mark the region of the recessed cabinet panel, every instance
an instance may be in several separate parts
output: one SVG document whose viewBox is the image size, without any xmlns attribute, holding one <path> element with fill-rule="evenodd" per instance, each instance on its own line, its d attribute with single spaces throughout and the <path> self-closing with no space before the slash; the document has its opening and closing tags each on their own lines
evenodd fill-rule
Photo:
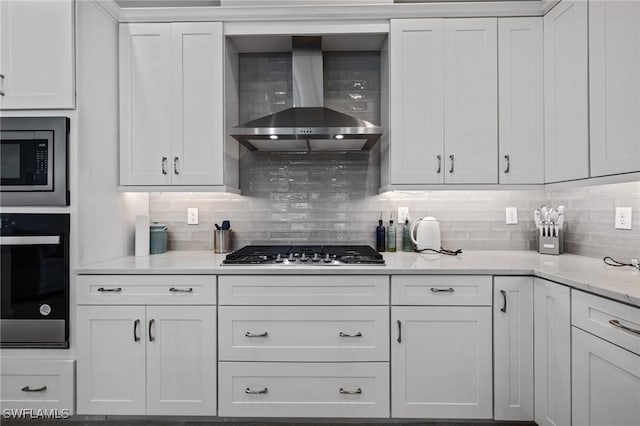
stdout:
<svg viewBox="0 0 640 426">
<path fill-rule="evenodd" d="M 391 146 L 391 184 L 420 184 L 431 183 L 440 184 L 444 182 L 443 156 L 444 142 L 444 19 L 403 20 L 391 21 L 390 52 L 391 129 L 393 142 Z"/>
<path fill-rule="evenodd" d="M 394 417 L 415 418 L 493 418 L 492 390 L 492 350 L 491 346 L 492 323 L 491 307 L 392 307 L 392 412 Z"/>
<path fill-rule="evenodd" d="M 0 2 L 0 89 L 0 109 L 75 109 L 74 22 L 74 2 L 69 0 L 26 1 L 13 0 Z"/>
<path fill-rule="evenodd" d="M 476 18 L 472 19 L 446 19 L 445 24 L 445 105 L 445 183 L 497 183 L 497 33 L 497 20 L 493 18 Z"/>
<path fill-rule="evenodd" d="M 172 162 L 172 183 L 180 185 L 223 185 L 223 155 L 224 151 L 223 138 L 223 71 L 222 48 L 223 44 L 222 23 L 174 23 L 171 28 L 172 48 L 172 115 L 173 119 Z"/>
<path fill-rule="evenodd" d="M 541 184 L 544 180 L 543 65 L 543 34 L 542 17 L 532 18 L 498 18 L 499 102 L 499 180 L 501 184 Z"/>
<path fill-rule="evenodd" d="M 78 325 L 77 398 L 77 414 L 145 414 L 146 346 L 145 308 L 140 306 L 125 307 L 119 306 L 77 306 Z"/>
<path fill-rule="evenodd" d="M 147 347 L 147 414 L 160 415 L 216 415 L 216 314 L 214 306 L 190 306 L 186 307 L 158 306 L 148 306 L 147 311 L 148 342 Z"/>
<path fill-rule="evenodd" d="M 573 425 L 590 426 L 603 425 L 612 426 L 640 425 L 640 356 L 625 350 L 572 326 L 572 384 L 573 396 L 572 403 Z"/>
<path fill-rule="evenodd" d="M 640 1 L 591 1 L 589 5 L 589 55 L 591 176 L 599 176 L 640 171 Z"/>
<path fill-rule="evenodd" d="M 120 24 L 120 180 L 122 185 L 165 185 L 171 183 L 171 85 L 170 24 Z"/>
<path fill-rule="evenodd" d="M 588 67 L 587 2 L 565 0 L 556 5 L 544 18 L 544 67 L 545 119 L 545 183 L 585 178 L 589 177 Z"/>
</svg>

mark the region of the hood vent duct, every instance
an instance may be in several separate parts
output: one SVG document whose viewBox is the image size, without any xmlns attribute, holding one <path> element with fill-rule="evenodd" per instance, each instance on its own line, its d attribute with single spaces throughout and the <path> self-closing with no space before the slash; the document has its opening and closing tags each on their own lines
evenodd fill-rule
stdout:
<svg viewBox="0 0 640 426">
<path fill-rule="evenodd" d="M 321 37 L 292 37 L 293 107 L 273 114 L 250 121 L 232 128 L 231 135 L 251 151 L 366 151 L 372 148 L 383 133 L 382 128 L 367 121 L 324 107 L 323 80 L 323 63 L 321 47 Z"/>
</svg>

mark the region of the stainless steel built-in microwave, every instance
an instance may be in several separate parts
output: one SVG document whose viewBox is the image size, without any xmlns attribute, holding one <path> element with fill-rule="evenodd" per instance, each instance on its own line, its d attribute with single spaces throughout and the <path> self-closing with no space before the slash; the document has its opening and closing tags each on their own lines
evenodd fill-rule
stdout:
<svg viewBox="0 0 640 426">
<path fill-rule="evenodd" d="M 69 205 L 68 177 L 67 171 L 68 163 L 67 153 L 69 128 L 69 117 L 1 117 L 0 125 L 0 206 L 62 206 Z"/>
</svg>

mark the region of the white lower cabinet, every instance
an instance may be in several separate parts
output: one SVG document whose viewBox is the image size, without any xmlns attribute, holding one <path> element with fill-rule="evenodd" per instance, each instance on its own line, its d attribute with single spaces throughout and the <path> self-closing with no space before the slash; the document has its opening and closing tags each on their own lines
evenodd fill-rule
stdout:
<svg viewBox="0 0 640 426">
<path fill-rule="evenodd" d="M 539 425 L 559 426 L 571 424 L 571 352 L 570 291 L 568 287 L 545 280 L 536 278 L 534 288 L 534 349 L 535 422 Z"/>
<path fill-rule="evenodd" d="M 533 334 L 534 330 L 533 315 L 533 277 L 494 277 L 494 416 L 495 420 L 528 421 L 533 421 L 534 417 L 534 343 Z"/>
<path fill-rule="evenodd" d="M 219 386 L 221 390 L 219 397 L 219 416 L 264 417 L 389 417 L 389 363 L 274 363 L 249 362 L 219 362 Z"/>
<path fill-rule="evenodd" d="M 605 425 L 610 426 L 627 426 L 640 424 L 640 355 L 633 353 L 586 332 L 576 327 L 572 327 L 572 413 L 574 425 L 587 426 Z"/>
<path fill-rule="evenodd" d="M 492 307 L 478 306 L 452 307 L 394 307 L 392 309 L 392 347 L 391 351 L 392 379 L 392 416 L 408 418 L 493 418 L 492 388 Z"/>
<path fill-rule="evenodd" d="M 216 306 L 103 306 L 83 305 L 77 307 L 78 344 L 77 414 L 138 415 L 216 415 Z M 122 300 L 126 303 L 126 295 Z"/>
</svg>

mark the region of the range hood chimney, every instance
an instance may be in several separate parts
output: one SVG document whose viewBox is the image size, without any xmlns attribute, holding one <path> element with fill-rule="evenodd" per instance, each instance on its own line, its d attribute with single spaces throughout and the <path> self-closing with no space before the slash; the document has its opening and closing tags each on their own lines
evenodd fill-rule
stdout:
<svg viewBox="0 0 640 426">
<path fill-rule="evenodd" d="M 250 121 L 232 128 L 231 135 L 251 151 L 359 151 L 371 149 L 383 133 L 382 128 L 367 121 L 324 107 L 323 82 L 323 64 L 321 46 L 321 37 L 294 36 L 292 40 L 293 107 L 273 114 Z"/>
</svg>

